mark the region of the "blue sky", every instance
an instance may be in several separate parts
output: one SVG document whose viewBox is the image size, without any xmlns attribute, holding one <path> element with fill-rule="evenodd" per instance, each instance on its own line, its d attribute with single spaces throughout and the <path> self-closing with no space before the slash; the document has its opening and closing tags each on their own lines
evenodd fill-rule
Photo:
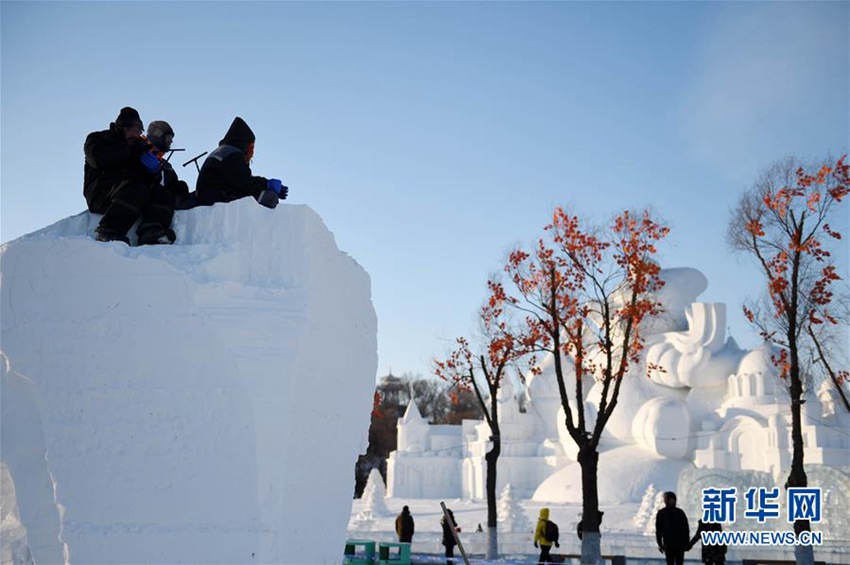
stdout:
<svg viewBox="0 0 850 565">
<path fill-rule="evenodd" d="M 763 168 L 788 153 L 811 159 L 847 153 L 850 118 L 848 2 L 10 2 L 2 1 L 2 148 L 0 236 L 5 242 L 82 211 L 82 143 L 88 132 L 106 128 L 125 104 L 137 108 L 145 122 L 164 118 L 176 129 L 177 163 L 215 147 L 236 114 L 244 118 L 257 134 L 254 174 L 281 178 L 291 187 L 289 202 L 312 206 L 323 218 L 340 245 L 370 273 L 379 325 L 379 373 L 430 373 L 430 357 L 443 354 L 455 336 L 471 333 L 488 274 L 497 270 L 510 246 L 535 239 L 558 203 L 602 222 L 625 208 L 650 206 L 673 230 L 662 250 L 663 265 L 697 267 L 710 279 L 701 300 L 728 303 L 731 332 L 743 346 L 757 343 L 740 314 L 741 300 L 759 291 L 761 283 L 753 267 L 730 255 L 723 238 L 730 208 Z M 193 187 L 197 172 L 177 166 L 179 174 Z"/>
</svg>

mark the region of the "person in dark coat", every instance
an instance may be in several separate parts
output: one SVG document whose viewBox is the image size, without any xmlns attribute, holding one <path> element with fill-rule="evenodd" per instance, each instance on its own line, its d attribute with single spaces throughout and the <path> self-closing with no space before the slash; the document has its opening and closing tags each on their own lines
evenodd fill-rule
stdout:
<svg viewBox="0 0 850 565">
<path fill-rule="evenodd" d="M 411 543 L 414 532 L 414 521 L 412 517 L 408 506 L 405 505 L 402 510 L 401 514 L 396 518 L 395 525 L 395 529 L 400 542 L 404 542 Z"/>
<path fill-rule="evenodd" d="M 576 533 L 579 540 L 583 540 L 583 533 L 584 529 L 583 518 L 577 523 Z M 599 514 L 600 524 L 601 528 L 601 522 L 604 515 L 604 511 L 600 511 Z M 600 534 L 601 537 L 601 531 Z"/>
<path fill-rule="evenodd" d="M 665 507 L 657 512 L 655 521 L 656 533 L 656 538 L 659 550 L 664 553 L 668 565 L 682 565 L 684 561 L 684 554 L 690 547 L 690 541 L 689 522 L 684 512 L 676 506 L 676 494 L 668 491 L 663 494 Z"/>
<path fill-rule="evenodd" d="M 149 123 L 147 130 L 147 138 L 151 145 L 155 148 L 160 159 L 161 170 L 161 174 L 158 180 L 160 185 L 173 195 L 175 203 L 184 201 L 187 197 L 189 193 L 188 186 L 186 182 L 179 179 L 176 172 L 170 162 L 162 157 L 171 150 L 171 147 L 175 134 L 173 129 L 168 122 L 157 120 Z"/>
<path fill-rule="evenodd" d="M 210 205 L 217 202 L 228 202 L 248 196 L 255 198 L 260 204 L 270 208 L 276 207 L 279 201 L 287 197 L 288 187 L 284 186 L 279 179 L 267 179 L 263 177 L 253 176 L 249 165 L 254 153 L 255 134 L 242 118 L 236 117 L 219 145 L 205 160 L 200 170 L 196 185 L 196 198 L 199 205 Z"/>
<path fill-rule="evenodd" d="M 108 130 L 89 133 L 84 144 L 85 163 L 84 168 L 84 195 L 89 211 L 103 215 L 95 232 L 95 238 L 99 241 L 122 241 L 129 244 L 127 233 L 136 221 L 141 219 L 137 230 L 138 244 L 171 244 L 177 239 L 171 228 L 174 207 L 173 196 L 157 182 L 161 177 L 161 163 L 156 151 L 142 135 L 143 125 L 138 112 L 130 107 L 124 107 Z"/>
<path fill-rule="evenodd" d="M 701 559 L 704 564 L 709 565 L 724 565 L 727 551 L 727 546 L 724 544 L 711 545 L 707 544 L 702 544 L 701 551 Z M 711 531 L 722 532 L 722 527 L 720 523 L 705 523 L 700 519 L 698 523 L 698 528 L 694 536 L 690 541 L 688 549 L 691 549 L 701 538 L 702 531 Z"/>
<path fill-rule="evenodd" d="M 453 565 L 453 556 L 454 548 L 457 544 L 451 526 L 444 515 L 441 522 L 442 530 L 442 543 L 445 547 L 446 564 Z M 456 532 L 460 532 L 461 528 L 457 526 L 452 510 L 447 508 L 446 511 L 456 528 Z"/>
</svg>

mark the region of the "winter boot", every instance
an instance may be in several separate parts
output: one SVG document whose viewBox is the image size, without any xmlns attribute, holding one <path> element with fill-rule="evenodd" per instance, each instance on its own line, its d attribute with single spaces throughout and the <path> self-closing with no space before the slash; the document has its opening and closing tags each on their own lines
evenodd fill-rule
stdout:
<svg viewBox="0 0 850 565">
<path fill-rule="evenodd" d="M 99 226 L 95 230 L 95 239 L 100 242 L 120 241 L 128 245 L 131 245 L 126 235 L 107 227 Z"/>
<path fill-rule="evenodd" d="M 171 228 L 159 228 L 157 229 L 149 229 L 139 234 L 138 241 L 138 245 L 168 245 L 173 244 L 176 240 L 176 234 Z"/>
</svg>

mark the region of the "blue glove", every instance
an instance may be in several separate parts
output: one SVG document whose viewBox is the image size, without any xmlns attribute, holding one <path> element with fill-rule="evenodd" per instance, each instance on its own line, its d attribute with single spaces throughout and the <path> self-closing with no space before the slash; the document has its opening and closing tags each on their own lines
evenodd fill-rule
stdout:
<svg viewBox="0 0 850 565">
<path fill-rule="evenodd" d="M 146 151 L 140 156 L 140 160 L 143 166 L 147 172 L 152 173 L 159 171 L 160 167 L 160 161 L 154 153 L 150 151 Z"/>
<path fill-rule="evenodd" d="M 282 180 L 272 178 L 267 180 L 267 188 L 272 191 L 277 195 L 279 195 L 281 191 L 282 187 Z"/>
<path fill-rule="evenodd" d="M 288 192 L 288 187 L 282 184 L 281 180 L 272 178 L 267 180 L 267 189 L 272 191 L 278 196 L 280 200 L 286 199 Z"/>
</svg>

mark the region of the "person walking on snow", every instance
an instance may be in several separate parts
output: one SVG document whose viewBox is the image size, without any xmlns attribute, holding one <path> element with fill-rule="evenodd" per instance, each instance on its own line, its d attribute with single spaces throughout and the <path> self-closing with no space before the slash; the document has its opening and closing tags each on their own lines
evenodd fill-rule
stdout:
<svg viewBox="0 0 850 565">
<path fill-rule="evenodd" d="M 665 554 L 667 565 L 683 565 L 685 552 L 690 548 L 690 536 L 688 519 L 683 511 L 676 506 L 676 494 L 668 491 L 663 496 L 665 507 L 659 510 L 656 515 L 656 538 L 659 551 Z"/>
<path fill-rule="evenodd" d="M 95 238 L 99 241 L 121 241 L 129 245 L 127 233 L 136 221 L 140 219 L 137 235 L 139 245 L 175 243 L 176 237 L 171 229 L 174 207 L 173 196 L 157 182 L 161 175 L 161 164 L 155 150 L 142 135 L 143 127 L 138 111 L 131 107 L 123 107 L 109 129 L 90 133 L 84 143 L 85 162 L 83 191 L 89 211 L 103 215 L 95 232 Z"/>
<path fill-rule="evenodd" d="M 701 560 L 706 565 L 725 565 L 725 558 L 727 551 L 727 546 L 723 544 L 712 545 L 703 543 L 701 547 Z M 706 531 L 722 532 L 722 527 L 720 523 L 706 523 L 699 519 L 698 524 L 698 528 L 694 536 L 690 541 L 687 549 L 690 550 L 697 542 L 701 540 L 701 533 Z"/>
<path fill-rule="evenodd" d="M 196 185 L 197 202 L 201 205 L 210 205 L 217 202 L 228 202 L 248 196 L 255 198 L 260 204 L 269 208 L 275 208 L 279 201 L 288 197 L 288 188 L 278 179 L 269 179 L 252 175 L 250 164 L 254 152 L 255 136 L 248 124 L 240 117 L 236 117 L 219 145 L 205 160 L 200 170 Z"/>
<path fill-rule="evenodd" d="M 550 514 L 549 508 L 544 507 L 540 509 L 539 516 L 535 531 L 534 540 L 534 547 L 537 548 L 539 546 L 541 550 L 538 563 L 541 564 L 550 563 L 550 553 L 553 542 L 546 538 L 546 529 Z M 556 547 L 560 547 L 557 541 L 555 543 Z"/>
</svg>

